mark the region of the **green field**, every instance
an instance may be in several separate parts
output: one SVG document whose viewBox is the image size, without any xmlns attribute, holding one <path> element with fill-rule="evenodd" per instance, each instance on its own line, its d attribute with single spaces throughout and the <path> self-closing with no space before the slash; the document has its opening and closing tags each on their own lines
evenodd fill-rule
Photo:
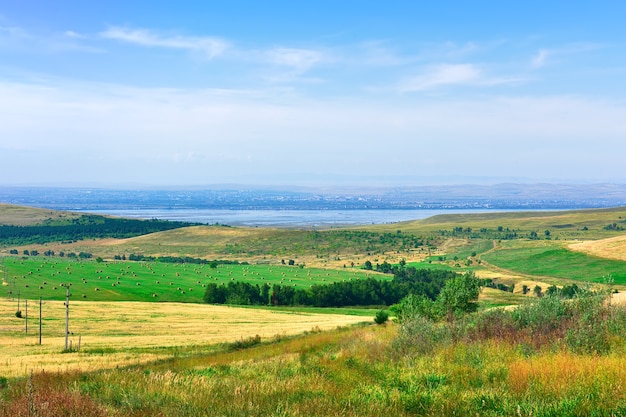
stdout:
<svg viewBox="0 0 626 417">
<path fill-rule="evenodd" d="M 64 299 L 65 295 L 64 284 L 71 284 L 72 298 L 94 301 L 153 301 L 202 302 L 206 284 L 212 282 L 225 284 L 231 281 L 240 281 L 262 285 L 266 283 L 293 286 L 297 288 L 306 288 L 315 284 L 322 284 L 376 276 L 382 279 L 390 279 L 391 275 L 384 275 L 352 268 L 334 270 L 293 266 L 261 265 L 219 265 L 215 269 L 206 264 L 183 264 L 152 262 L 138 262 L 122 261 L 118 262 L 74 261 L 58 258 L 33 257 L 25 259 L 18 257 L 5 257 L 0 268 L 3 281 L 3 296 L 17 297 L 18 291 L 22 298 L 54 300 Z"/>
<path fill-rule="evenodd" d="M 507 245 L 498 250 L 482 255 L 482 259 L 493 265 L 518 273 L 541 277 L 544 276 L 597 283 L 603 283 L 606 277 L 610 275 L 616 284 L 626 284 L 626 262 L 601 258 L 587 255 L 583 253 L 571 251 L 557 244 L 536 244 L 536 242 L 523 242 L 524 244 L 518 243 Z"/>
<path fill-rule="evenodd" d="M 605 299 L 559 300 L 522 293 L 522 285 L 564 285 L 576 281 L 601 282 L 610 275 L 616 284 L 626 284 L 626 262 L 600 258 L 569 250 L 564 240 L 579 236 L 587 240 L 620 235 L 603 225 L 623 221 L 624 209 L 560 213 L 520 213 L 444 216 L 417 222 L 335 231 L 296 231 L 219 227 L 191 227 L 128 239 L 90 240 L 18 248 L 20 253 L 27 249 L 86 252 L 108 259 L 102 262 L 54 257 L 5 256 L 0 265 L 1 291 L 0 322 L 0 417 L 19 415 L 82 415 L 139 416 L 259 415 L 426 416 L 486 415 L 537 416 L 626 415 L 623 357 L 626 350 L 626 296 L 622 290 L 607 304 Z M 398 264 L 403 258 L 410 267 L 472 272 L 515 287 L 515 293 L 484 287 L 480 296 L 480 310 L 448 321 L 392 321 L 380 326 L 373 325 L 374 310 L 350 308 L 246 307 L 200 304 L 208 283 L 244 282 L 305 287 L 373 276 L 384 280 L 392 277 L 358 268 L 365 262 Z M 211 265 L 108 260 L 116 255 L 191 256 L 204 259 L 225 259 L 251 263 Z M 37 345 L 33 319 L 39 307 L 29 303 L 30 321 L 15 315 L 18 293 L 22 300 L 44 298 L 43 345 Z M 64 352 L 64 284 L 72 284 L 71 340 L 84 346 L 78 351 Z M 499 239 L 499 226 L 518 233 L 512 240 Z M 281 265 L 281 259 L 294 259 L 303 266 Z M 31 214 L 23 209 L 18 215 L 27 220 Z M 572 306 L 580 306 L 579 315 L 571 315 Z M 521 304 L 519 309 L 494 308 Z M 536 230 L 535 240 L 525 237 Z"/>
</svg>

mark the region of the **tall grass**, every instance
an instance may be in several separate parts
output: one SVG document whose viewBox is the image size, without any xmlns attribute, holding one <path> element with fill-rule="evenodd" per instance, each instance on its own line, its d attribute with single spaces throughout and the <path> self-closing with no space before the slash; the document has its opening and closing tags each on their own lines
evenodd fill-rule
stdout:
<svg viewBox="0 0 626 417">
<path fill-rule="evenodd" d="M 417 317 L 406 319 L 402 323 L 345 328 L 252 344 L 245 349 L 233 350 L 227 345 L 208 354 L 182 353 L 168 360 L 125 368 L 88 373 L 34 374 L 31 384 L 33 394 L 29 394 L 29 378 L 10 379 L 7 387 L 0 390 L 0 416 L 27 415 L 29 403 L 42 411 L 47 401 L 68 400 L 66 415 L 153 416 L 519 416 L 609 416 L 626 414 L 626 395 L 623 390 L 626 372 L 623 362 L 626 345 L 622 326 L 626 321 L 623 308 L 607 304 L 602 297 L 589 295 L 570 302 L 546 298 L 515 311 L 495 310 L 440 324 Z M 601 322 L 605 323 L 598 332 L 600 339 L 591 330 L 582 344 L 571 339 L 570 330 L 581 332 Z M 545 331 L 548 335 L 535 345 L 532 341 Z M 607 342 L 603 347 L 595 348 L 597 340 Z"/>
</svg>

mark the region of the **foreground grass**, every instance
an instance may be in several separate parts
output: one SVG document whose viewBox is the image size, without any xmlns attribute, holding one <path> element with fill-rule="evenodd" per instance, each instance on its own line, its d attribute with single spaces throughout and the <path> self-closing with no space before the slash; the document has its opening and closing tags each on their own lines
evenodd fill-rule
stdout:
<svg viewBox="0 0 626 417">
<path fill-rule="evenodd" d="M 390 325 L 340 329 L 280 340 L 243 350 L 233 351 L 227 348 L 210 354 L 183 354 L 171 359 L 127 368 L 86 373 L 77 371 L 54 374 L 48 373 L 34 374 L 31 378 L 11 379 L 1 392 L 0 416 L 28 415 L 27 410 L 36 410 L 38 416 L 77 416 L 81 415 L 140 416 L 438 416 L 476 415 L 489 416 L 605 416 L 626 414 L 626 396 L 623 389 L 626 371 L 623 365 L 623 348 L 607 355 L 578 355 L 563 351 L 541 351 L 530 355 L 512 344 L 493 341 L 457 344 L 438 348 L 424 355 L 400 355 L 392 347 L 397 327 Z"/>
<path fill-rule="evenodd" d="M 313 329 L 327 329 L 373 320 L 374 311 L 368 317 L 348 315 L 349 310 L 324 314 L 324 310 L 296 311 L 292 309 L 271 310 L 234 308 L 235 307 L 173 303 L 107 302 L 70 301 L 70 341 L 73 347 L 81 346 L 80 352 L 64 354 L 65 309 L 62 301 L 47 301 L 43 305 L 42 345 L 39 345 L 39 330 L 38 326 L 39 306 L 31 299 L 29 303 L 29 332 L 25 332 L 25 319 L 14 317 L 18 303 L 0 300 L 0 377 L 27 375 L 31 371 L 56 372 L 71 369 L 94 370 L 147 362 L 174 356 L 186 351 L 211 351 L 216 344 L 231 342 L 252 336 L 258 335 L 264 340 L 307 332 Z M 21 309 L 24 313 L 24 299 Z"/>
</svg>

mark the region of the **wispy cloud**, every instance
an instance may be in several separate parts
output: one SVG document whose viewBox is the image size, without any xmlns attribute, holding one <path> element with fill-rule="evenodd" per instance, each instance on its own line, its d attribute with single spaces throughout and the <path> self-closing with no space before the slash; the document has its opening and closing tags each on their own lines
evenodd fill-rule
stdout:
<svg viewBox="0 0 626 417">
<path fill-rule="evenodd" d="M 40 53 L 52 53 L 79 52 L 98 53 L 103 51 L 95 47 L 88 45 L 82 41 L 88 37 L 69 30 L 63 33 L 46 33 L 44 34 L 32 32 L 17 26 L 0 26 L 0 47 L 29 52 Z"/>
<path fill-rule="evenodd" d="M 491 86 L 503 84 L 512 84 L 520 81 L 520 78 L 510 77 L 495 77 L 487 75 L 482 68 L 474 64 L 441 64 L 430 68 L 420 75 L 402 81 L 398 86 L 398 91 L 402 93 L 432 90 L 442 87 L 455 85 L 460 86 Z"/>
<path fill-rule="evenodd" d="M 324 56 L 322 52 L 316 50 L 308 49 L 290 48 L 278 47 L 270 50 L 266 52 L 266 57 L 271 64 L 289 68 L 299 73 L 305 72 L 323 60 Z"/>
<path fill-rule="evenodd" d="M 17 40 L 22 41 L 31 37 L 29 35 L 25 30 L 15 26 L 6 26 L 0 25 L 0 45 L 4 41 L 5 43 L 13 40 L 13 41 Z"/>
<path fill-rule="evenodd" d="M 85 38 L 85 36 L 81 34 L 71 30 L 68 30 L 63 33 L 63 34 L 65 37 L 77 39 L 81 39 Z"/>
<path fill-rule="evenodd" d="M 99 35 L 104 38 L 111 39 L 143 46 L 168 48 L 202 52 L 210 58 L 223 54 L 229 47 L 229 43 L 220 38 L 214 37 L 167 36 L 161 35 L 146 29 L 135 29 L 120 27 L 111 27 Z"/>
<path fill-rule="evenodd" d="M 560 47 L 548 49 L 544 48 L 538 50 L 536 54 L 532 56 L 530 64 L 533 69 L 541 68 L 549 64 L 551 60 L 553 60 L 557 57 L 561 57 L 583 53 L 600 49 L 603 45 L 591 43 L 576 43 L 574 44 L 564 45 Z"/>
</svg>

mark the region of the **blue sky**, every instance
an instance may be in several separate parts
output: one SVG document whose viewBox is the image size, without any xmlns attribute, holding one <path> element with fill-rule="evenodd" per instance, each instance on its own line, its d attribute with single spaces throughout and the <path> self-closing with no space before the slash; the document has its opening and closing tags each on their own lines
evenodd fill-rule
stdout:
<svg viewBox="0 0 626 417">
<path fill-rule="evenodd" d="M 626 33 L 623 27 L 626 2 L 521 2 L 319 1 L 313 2 L 253 1 L 205 2 L 123 1 L 0 1 L 0 185 L 188 186 L 230 183 L 313 185 L 426 185 L 444 182 L 625 182 L 626 126 Z"/>
</svg>

